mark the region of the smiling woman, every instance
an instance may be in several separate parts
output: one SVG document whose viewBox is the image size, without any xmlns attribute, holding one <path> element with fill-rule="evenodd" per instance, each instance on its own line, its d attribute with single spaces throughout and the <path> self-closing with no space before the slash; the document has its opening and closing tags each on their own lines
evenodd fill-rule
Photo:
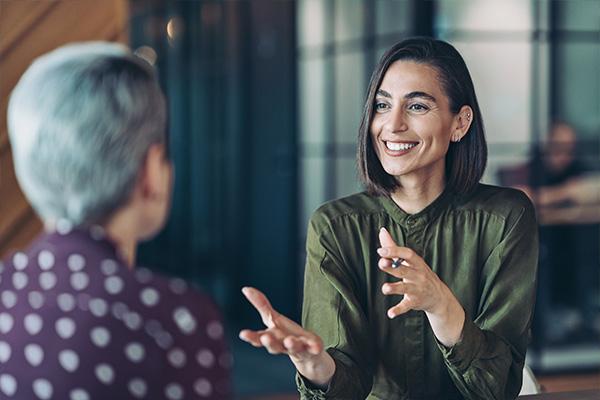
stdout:
<svg viewBox="0 0 600 400">
<path fill-rule="evenodd" d="M 303 399 L 512 399 L 519 393 L 533 309 L 537 256 L 537 228 L 533 206 L 523 192 L 480 184 L 487 153 L 481 115 L 468 69 L 459 53 L 449 43 L 427 38 L 415 38 L 398 43 L 385 53 L 372 75 L 359 134 L 358 165 L 367 191 L 324 204 L 312 215 L 307 236 L 307 250 L 302 327 L 274 310 L 262 292 L 248 287 L 242 292 L 259 312 L 267 329 L 260 331 L 243 330 L 239 337 L 255 346 L 265 346 L 270 353 L 287 353 L 297 369 L 297 384 Z"/>
</svg>

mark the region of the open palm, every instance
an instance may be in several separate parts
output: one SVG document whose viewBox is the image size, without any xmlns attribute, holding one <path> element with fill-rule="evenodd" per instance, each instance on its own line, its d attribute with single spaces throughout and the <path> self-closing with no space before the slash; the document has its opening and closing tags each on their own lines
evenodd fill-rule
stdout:
<svg viewBox="0 0 600 400">
<path fill-rule="evenodd" d="M 244 287 L 242 292 L 248 300 L 256 309 L 259 313 L 266 328 L 267 329 L 255 331 L 246 329 L 241 331 L 239 335 L 240 338 L 256 347 L 265 347 L 270 354 L 288 354 L 294 363 L 302 362 L 319 355 L 323 352 L 323 343 L 320 337 L 311 332 L 304 329 L 300 325 L 283 315 L 279 313 L 273 308 L 265 295 L 260 291 L 254 288 L 248 287 Z"/>
</svg>

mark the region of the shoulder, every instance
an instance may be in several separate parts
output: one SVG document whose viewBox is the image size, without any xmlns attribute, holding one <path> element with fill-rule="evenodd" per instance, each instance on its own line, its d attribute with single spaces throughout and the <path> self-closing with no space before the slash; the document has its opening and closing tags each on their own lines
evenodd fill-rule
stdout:
<svg viewBox="0 0 600 400">
<path fill-rule="evenodd" d="M 347 218 L 358 218 L 384 212 L 384 209 L 378 197 L 365 192 L 361 192 L 355 194 L 327 202 L 322 205 L 312 214 L 309 225 L 313 229 L 320 231 L 330 226 L 336 220 Z"/>
<path fill-rule="evenodd" d="M 535 210 L 531 201 L 523 191 L 517 189 L 497 186 L 484 184 L 479 184 L 473 192 L 468 195 L 457 198 L 454 204 L 454 209 L 458 211 L 464 211 L 483 212 L 502 219 L 510 224 L 525 216 L 535 218 Z"/>
<path fill-rule="evenodd" d="M 185 332 L 186 326 L 179 323 L 183 319 L 192 317 L 197 323 L 204 324 L 222 320 L 217 306 L 210 296 L 194 286 L 180 278 L 166 276 L 143 267 L 138 267 L 134 272 L 139 299 L 143 306 L 152 308 L 154 307 L 166 314 L 164 318 L 176 322 L 179 328 L 184 330 L 183 334 L 193 332 Z"/>
</svg>

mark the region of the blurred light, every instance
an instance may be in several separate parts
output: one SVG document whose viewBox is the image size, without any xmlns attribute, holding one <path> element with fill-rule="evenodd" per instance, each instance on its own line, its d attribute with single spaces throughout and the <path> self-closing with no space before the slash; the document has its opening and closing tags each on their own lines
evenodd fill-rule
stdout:
<svg viewBox="0 0 600 400">
<path fill-rule="evenodd" d="M 179 17 L 171 17 L 167 23 L 166 28 L 167 34 L 170 42 L 176 39 L 181 33 L 183 29 L 183 23 Z"/>
<path fill-rule="evenodd" d="M 141 46 L 134 51 L 134 55 L 143 59 L 149 63 L 151 65 L 155 65 L 157 58 L 157 54 L 155 50 L 151 47 L 149 46 Z"/>
</svg>

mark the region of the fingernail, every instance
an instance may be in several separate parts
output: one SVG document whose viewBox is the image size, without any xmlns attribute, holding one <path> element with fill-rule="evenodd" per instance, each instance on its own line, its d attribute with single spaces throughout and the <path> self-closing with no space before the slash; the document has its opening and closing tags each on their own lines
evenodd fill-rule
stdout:
<svg viewBox="0 0 600 400">
<path fill-rule="evenodd" d="M 386 228 L 382 227 L 380 228 L 380 232 L 387 231 Z"/>
<path fill-rule="evenodd" d="M 248 295 L 250 288 L 248 287 L 243 287 L 241 290 L 244 295 Z"/>
<path fill-rule="evenodd" d="M 379 255 L 384 256 L 388 255 L 389 253 L 389 249 L 385 248 L 378 248 L 377 251 Z"/>
<path fill-rule="evenodd" d="M 395 315 L 393 311 L 389 310 L 387 313 L 388 318 L 390 319 L 394 319 L 395 317 Z"/>
<path fill-rule="evenodd" d="M 386 294 L 388 293 L 390 288 L 389 287 L 387 284 L 384 284 L 382 287 L 382 291 L 385 295 Z"/>
</svg>

